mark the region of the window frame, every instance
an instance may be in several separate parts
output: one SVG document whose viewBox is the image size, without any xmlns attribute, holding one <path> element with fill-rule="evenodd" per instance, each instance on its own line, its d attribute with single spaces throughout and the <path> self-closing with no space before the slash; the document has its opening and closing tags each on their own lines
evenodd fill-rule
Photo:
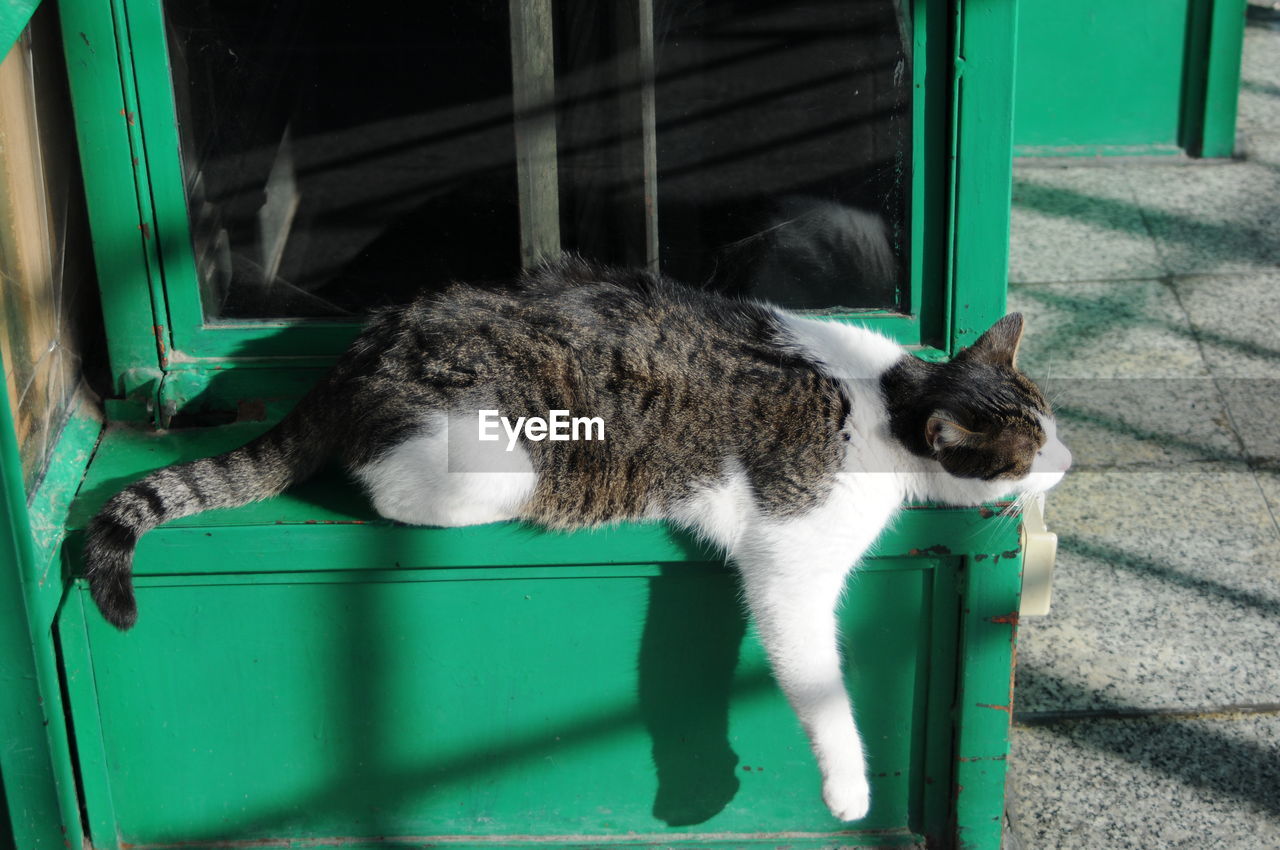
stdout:
<svg viewBox="0 0 1280 850">
<path fill-rule="evenodd" d="M 316 367 L 334 359 L 358 330 L 358 323 L 305 319 L 205 321 L 200 301 L 180 157 L 178 128 L 160 0 L 64 0 L 62 20 L 103 300 L 112 375 L 121 394 L 156 387 L 175 372 L 212 373 L 231 369 Z M 1007 233 L 1010 174 L 1011 109 L 1001 101 L 1012 90 L 1014 5 L 940 0 L 910 0 L 914 19 L 910 270 L 905 313 L 877 310 L 819 314 L 824 318 L 853 322 L 879 330 L 928 357 L 943 357 L 974 337 L 1003 312 L 1007 265 Z"/>
</svg>

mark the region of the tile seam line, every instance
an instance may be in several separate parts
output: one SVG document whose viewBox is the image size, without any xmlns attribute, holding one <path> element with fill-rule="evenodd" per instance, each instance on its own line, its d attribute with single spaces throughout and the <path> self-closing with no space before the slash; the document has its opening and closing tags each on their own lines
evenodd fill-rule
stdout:
<svg viewBox="0 0 1280 850">
<path fill-rule="evenodd" d="M 1253 472 L 1278 459 L 1266 456 L 1255 458 L 1244 459 L 1228 458 L 1196 458 L 1180 459 L 1158 462 L 1111 462 L 1094 464 L 1089 462 L 1073 463 L 1071 472 L 1104 473 L 1122 472 L 1127 473 L 1146 473 L 1185 472 L 1190 474 L 1224 472 L 1234 473 Z"/>
<path fill-rule="evenodd" d="M 1280 277 L 1280 268 L 1259 268 L 1248 270 L 1164 272 L 1141 276 L 1129 277 L 1088 277 L 1065 279 L 1037 280 L 1010 280 L 1009 284 L 1010 288 L 1029 287 L 1126 283 L 1192 283 L 1200 279 L 1237 278 L 1248 276 L 1273 277 Z"/>
<path fill-rule="evenodd" d="M 1255 489 L 1267 511 L 1276 533 L 1280 535 L 1280 520 L 1258 477 L 1258 461 L 1263 459 L 1251 457 L 1249 450 L 1241 434 L 1241 427 L 1230 405 L 1220 382 L 1218 372 L 1210 364 L 1205 352 L 1204 342 L 1199 329 L 1184 301 L 1182 294 L 1179 290 L 1176 275 L 1168 275 L 1164 282 L 1184 316 L 1186 320 L 1202 362 L 1208 372 L 1218 400 L 1226 414 L 1231 433 L 1237 444 L 1241 458 L 1245 460 Z"/>
<path fill-rule="evenodd" d="M 1127 169 L 1121 169 L 1119 173 L 1120 179 L 1125 188 L 1131 203 L 1136 211 L 1154 251 L 1157 260 L 1163 273 L 1158 278 L 1167 285 L 1172 275 L 1176 274 L 1162 246 L 1161 241 L 1156 235 L 1146 210 L 1138 196 L 1137 188 L 1130 176 Z"/>
<path fill-rule="evenodd" d="M 1095 720 L 1172 719 L 1207 718 L 1226 718 L 1236 716 L 1269 715 L 1280 715 L 1280 702 L 1230 704 L 1192 708 L 1163 707 L 1147 709 L 1139 708 L 1075 709 L 1036 711 L 1014 711 L 1013 725 L 1023 728 L 1034 728 L 1073 722 Z"/>
<path fill-rule="evenodd" d="M 1130 277 L 1093 277 L 1066 279 L 1026 281 L 1016 281 L 1012 280 L 1008 283 L 1011 288 L 1026 287 L 1102 284 L 1125 283 L 1160 283 L 1164 281 L 1165 275 L 1161 269 L 1154 274 Z"/>
</svg>

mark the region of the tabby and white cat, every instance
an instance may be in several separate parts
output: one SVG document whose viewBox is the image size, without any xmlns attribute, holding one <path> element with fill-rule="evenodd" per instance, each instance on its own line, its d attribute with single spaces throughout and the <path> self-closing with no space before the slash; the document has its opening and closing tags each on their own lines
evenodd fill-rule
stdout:
<svg viewBox="0 0 1280 850">
<path fill-rule="evenodd" d="M 824 800 L 837 818 L 858 821 L 869 809 L 864 754 L 842 679 L 835 610 L 848 573 L 906 499 L 973 506 L 1002 496 L 1043 491 L 1058 482 L 1071 462 L 1042 394 L 1014 367 L 1023 319 L 1011 313 L 948 363 L 925 363 L 876 333 L 680 286 L 648 272 L 600 268 L 572 258 L 542 267 L 501 291 L 460 285 L 377 315 L 327 376 L 279 425 L 235 452 L 158 470 L 114 496 L 89 525 L 85 558 L 92 594 L 107 621 L 127 630 L 138 618 L 130 577 L 134 548 L 141 534 L 170 519 L 274 496 L 336 456 L 363 485 L 381 516 L 411 524 L 455 526 L 519 519 L 559 529 L 630 520 L 669 520 L 721 546 L 741 571 L 746 599 L 777 679 L 807 732 L 822 773 Z M 482 408 L 512 419 L 561 410 L 604 419 L 604 441 L 523 440 L 508 454 L 505 441 L 480 441 L 476 420 Z"/>
</svg>

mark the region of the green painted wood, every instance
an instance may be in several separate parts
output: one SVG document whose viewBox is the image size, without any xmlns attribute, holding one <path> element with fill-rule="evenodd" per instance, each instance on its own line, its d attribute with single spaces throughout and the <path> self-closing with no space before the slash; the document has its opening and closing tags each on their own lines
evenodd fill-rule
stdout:
<svg viewBox="0 0 1280 850">
<path fill-rule="evenodd" d="M 66 842 L 80 843 L 78 808 L 51 624 L 63 587 L 61 572 L 49 566 L 60 562 L 60 535 L 48 535 L 49 522 L 61 523 L 75 488 L 67 483 L 83 472 L 96 431 L 74 417 L 51 455 L 54 468 L 29 503 L 8 401 L 0 390 L 0 512 L 5 526 L 0 538 L 0 780 L 10 831 L 17 848 L 62 848 Z"/>
<path fill-rule="evenodd" d="M 99 413 L 88 399 L 82 397 L 76 402 L 71 414 L 56 437 L 56 442 L 50 454 L 47 470 L 36 491 L 28 498 L 28 521 L 36 570 L 29 580 L 29 600 L 33 620 L 43 629 L 50 627 L 64 591 L 61 572 L 61 552 L 70 508 L 79 490 L 104 428 Z"/>
<path fill-rule="evenodd" d="M 3 480 L 0 503 L 5 528 L 0 540 L 0 737 L 0 772 L 9 827 L 17 847 L 61 848 L 61 816 L 55 772 L 45 734 L 38 669 L 38 649 L 33 646 L 25 599 L 23 574 L 30 570 L 31 553 L 20 464 L 6 403 L 3 407 L 3 455 L 0 459 L 0 476 Z"/>
<path fill-rule="evenodd" d="M 1177 150 L 1188 7 L 1191 0 L 1128 2 L 1055 3 L 1048 0 L 1020 0 L 1019 17 L 1015 144 L 1020 155 L 1030 149 L 1045 150 L 1068 149 L 1083 145 L 1129 147 L 1163 144 Z"/>
<path fill-rule="evenodd" d="M 182 760 L 197 740 L 196 752 L 216 751 L 242 765 L 223 782 L 263 803 L 246 811 L 262 813 L 262 822 L 224 815 L 239 831 L 258 823 L 257 838 L 363 835 L 357 826 L 388 821 L 353 819 L 349 807 L 333 814 L 333 822 L 308 820 L 298 808 L 310 811 L 304 792 L 322 786 L 335 798 L 351 792 L 332 788 L 311 775 L 322 755 L 302 753 L 306 740 L 285 736 L 279 746 L 295 747 L 287 754 L 231 737 L 215 748 L 209 738 L 210 711 L 187 708 L 192 717 L 178 720 L 174 700 L 226 714 L 227 700 L 191 696 L 202 692 L 187 678 L 208 678 L 210 671 L 240 665 L 233 679 L 219 679 L 218 693 L 240 694 L 255 705 L 265 699 L 276 709 L 282 700 L 322 706 L 340 697 L 316 688 L 350 689 L 347 667 L 334 666 L 334 680 L 320 674 L 333 665 L 309 660 L 289 678 L 274 666 L 263 671 L 244 665 L 263 662 L 234 655 L 247 647 L 274 646 L 287 660 L 314 656 L 311 646 L 346 645 L 348 652 L 373 659 L 381 650 L 365 647 L 364 638 L 340 630 L 353 594 L 373 599 L 362 618 L 377 630 L 390 621 L 434 621 L 437 616 L 471 636 L 466 639 L 403 632 L 377 638 L 378 645 L 440 647 L 420 661 L 387 671 L 380 687 L 391 688 L 397 705 L 409 699 L 407 715 L 418 719 L 408 669 L 438 664 L 442 656 L 461 660 L 482 640 L 486 660 L 495 651 L 504 659 L 512 635 L 539 635 L 527 649 L 545 665 L 550 655 L 561 659 L 541 670 L 531 657 L 503 663 L 503 676 L 516 669 L 525 687 L 576 693 L 563 669 L 591 669 L 594 684 L 601 676 L 636 676 L 637 634 L 652 634 L 653 614 L 639 603 L 659 587 L 665 603 L 695 619 L 731 604 L 739 619 L 733 575 L 713 554 L 660 524 L 625 525 L 586 534 L 549 534 L 511 523 L 465 529 L 412 528 L 374 522 L 367 505 L 352 488 L 330 479 L 259 505 L 176 521 L 149 534 L 137 552 L 137 583 L 143 614 L 140 626 L 128 635 L 116 634 L 87 602 L 68 605 L 59 624 L 95 845 L 111 846 L 117 823 L 130 843 L 162 843 L 201 837 L 190 825 L 212 823 L 175 802 L 157 806 L 152 770 L 178 756 L 176 751 L 154 752 L 146 770 L 131 760 L 134 747 L 115 738 L 120 723 L 141 730 L 167 729 L 155 746 L 183 749 Z M 951 810 L 952 696 L 957 691 L 958 552 L 977 552 L 990 559 L 1016 541 L 1016 525 L 988 510 L 912 509 L 877 546 L 878 557 L 853 578 L 845 628 L 858 672 L 851 684 L 867 705 L 881 706 L 886 688 L 910 695 L 911 708 L 894 703 L 895 731 L 867 738 L 897 742 L 872 757 L 892 769 L 873 768 L 884 787 L 876 793 L 893 801 L 886 819 L 871 822 L 911 839 L 945 835 Z M 530 788 L 558 788 L 558 799 L 575 801 L 559 814 L 544 801 L 525 811 L 529 824 L 555 835 L 607 834 L 616 822 L 586 822 L 578 801 L 590 796 L 576 783 L 566 792 L 559 779 L 528 772 L 528 757 L 515 760 L 516 776 L 478 790 L 469 768 L 463 779 L 430 786 L 450 803 L 435 810 L 432 795 L 408 796 L 398 810 L 358 797 L 369 812 L 380 814 L 406 836 L 462 828 L 439 819 L 463 798 L 499 794 L 490 804 L 508 813 Z M 751 644 L 755 667 L 737 667 L 756 677 L 752 686 L 734 686 L 731 717 L 753 717 L 757 700 L 765 700 L 749 737 L 788 742 L 795 800 L 763 810 L 759 801 L 744 799 L 740 810 L 771 830 L 823 834 L 833 828 L 816 794 L 816 771 L 787 707 L 771 684 L 767 688 L 758 648 Z M 261 423 L 156 434 L 137 427 L 109 428 L 86 478 L 68 525 L 81 525 L 90 512 L 123 483 L 148 469 L 231 445 L 264 426 Z M 594 743 L 562 765 L 568 777 L 587 777 L 593 794 L 610 785 L 599 777 L 611 759 L 637 759 L 645 746 L 656 746 L 621 695 L 639 687 L 633 680 L 625 690 L 620 679 L 603 706 L 578 694 L 573 717 L 591 727 L 597 713 L 630 730 L 598 734 L 609 742 L 600 755 Z M 251 786 L 233 784 L 254 773 L 246 765 L 267 762 L 302 767 L 305 780 L 274 778 L 287 818 L 269 804 L 278 797 Z M 616 655 L 607 675 L 575 653 L 582 648 L 568 643 L 554 656 L 543 637 L 568 622 L 572 632 L 590 635 L 594 651 Z M 320 723 L 334 736 L 369 734 L 352 730 L 345 721 L 302 719 L 287 711 L 280 722 L 312 729 Z M 899 645 L 910 634 L 916 661 L 882 665 L 884 648 Z M 659 790 L 642 775 L 615 785 L 628 797 L 648 793 L 651 805 Z M 756 828 L 708 820 L 706 830 L 734 835 L 726 846 L 742 843 Z M 699 622 L 701 641 L 742 632 L 730 621 Z M 666 837 L 662 823 L 645 822 L 633 804 L 626 829 Z M 524 595 L 558 600 L 524 620 Z M 478 665 L 481 660 L 445 662 L 450 673 L 435 686 L 455 687 L 463 675 L 447 664 Z M 463 706 L 465 715 L 476 713 L 481 696 L 456 697 L 441 702 Z M 1004 747 L 1004 731 L 978 730 L 984 747 Z M 122 698 L 140 703 L 110 708 L 105 693 L 117 687 Z M 516 742 L 537 740 L 536 733 L 518 725 L 508 732 Z M 999 794 L 984 792 L 985 811 L 1001 810 Z M 659 633 L 680 635 L 679 623 L 663 619 Z M 475 612 L 475 623 L 457 625 L 457 610 Z M 982 588 L 970 592 L 966 607 L 982 604 Z M 522 692 L 508 695 L 520 705 L 539 699 Z M 227 656 L 216 663 L 205 656 L 212 645 Z M 126 799 L 146 799 L 138 812 L 127 810 Z M 467 759 L 460 755 L 443 759 L 452 770 Z M 407 778 L 393 770 L 386 782 L 396 786 Z M 70 540 L 67 556 L 74 562 L 78 541 Z M 361 789 L 378 780 L 358 773 Z M 888 833 L 861 835 L 883 844 Z M 187 800 L 191 784 L 173 794 Z M 257 718 L 272 712 L 245 708 Z M 432 715 L 437 729 L 448 724 Z"/>
<path fill-rule="evenodd" d="M 1014 665 L 1021 584 L 1021 550 L 1014 540 L 1008 551 L 994 555 L 974 555 L 967 559 L 964 575 L 960 649 L 966 661 L 958 689 L 958 739 L 956 745 L 956 843 L 958 848 L 1000 848 L 1004 809 L 992 807 L 991 800 L 1004 798 L 1009 728 L 1014 696 Z"/>
<path fill-rule="evenodd" d="M 71 590 L 60 612 L 56 630 L 62 651 L 63 674 L 71 714 L 75 721 L 75 734 L 77 753 L 76 767 L 82 790 L 86 819 L 84 824 L 96 850 L 107 850 L 118 847 L 115 813 L 102 738 L 102 723 L 98 708 L 97 694 L 87 633 L 85 606 L 94 604 L 83 593 Z"/>
<path fill-rule="evenodd" d="M 964 662 L 958 651 L 948 651 L 933 656 L 927 670 L 917 670 L 919 675 L 928 677 L 928 703 L 925 713 L 916 719 L 916 734 L 925 740 L 924 754 L 926 759 L 923 769 L 926 783 L 930 786 L 946 785 L 947 794 L 927 794 L 922 801 L 924 823 L 928 825 L 928 847 L 945 848 L 954 844 L 953 810 L 955 797 L 953 786 L 956 765 L 954 748 L 956 683 Z M 960 606 L 952 603 L 959 598 L 959 571 L 954 569 L 934 570 L 934 611 L 926 626 L 931 630 L 931 644 L 955 650 L 959 626 Z M 989 801 L 990 805 L 1004 807 L 1002 799 Z M 1000 544 L 988 535 L 986 542 Z"/>
<path fill-rule="evenodd" d="M 0 0 L 0 59 L 4 56 L 19 38 L 39 4 L 40 0 Z"/>
<path fill-rule="evenodd" d="M 125 394 L 140 390 L 146 395 L 154 392 L 159 383 L 161 362 L 154 327 L 159 324 L 152 302 L 153 291 L 145 235 L 152 223 L 142 215 L 133 165 L 136 154 L 129 121 L 137 121 L 136 110 L 127 102 L 111 4 L 93 0 L 64 0 L 59 8 L 96 267 L 100 285 L 109 359 L 117 393 Z"/>
<path fill-rule="evenodd" d="M 1142 0 L 1125 4 L 1095 0 L 1067 5 L 1046 0 L 1020 0 L 1019 19 L 1015 151 L 1019 156 L 1164 156 L 1188 154 L 1195 156 L 1231 156 L 1233 149 L 1244 19 L 1244 0 Z"/>
<path fill-rule="evenodd" d="M 846 832 L 821 804 L 815 765 L 788 706 L 767 675 L 762 650 L 744 621 L 733 574 L 714 564 L 685 563 L 642 576 L 576 574 L 499 580 L 395 574 L 380 582 L 244 584 L 235 580 L 138 587 L 146 618 L 124 636 L 90 614 L 86 625 L 108 782 L 122 839 L 133 844 L 272 838 L 465 835 L 558 836 L 693 835 L 728 843 L 765 833 L 830 836 Z M 954 608 L 957 599 L 932 595 L 934 571 L 955 566 L 940 559 L 916 559 L 857 577 L 845 619 L 853 689 L 869 747 L 877 801 L 870 820 L 845 841 L 878 843 L 883 831 L 900 832 L 947 783 L 925 781 L 926 738 L 916 729 L 931 698 L 930 658 L 950 656 L 932 644 L 930 624 L 938 605 Z"/>
<path fill-rule="evenodd" d="M 42 723 L 36 739 L 28 741 L 25 747 L 47 757 L 57 800 L 61 841 L 75 848 L 83 839 L 73 760 L 67 726 L 69 708 L 62 699 L 58 653 L 52 638 L 52 629 L 64 592 L 62 549 L 69 506 L 77 491 L 102 430 L 96 411 L 83 398 L 65 423 L 50 454 L 47 473 L 27 502 L 25 533 L 31 547 L 21 591 L 25 601 L 28 648 L 35 662 L 34 681 Z M 25 780 L 17 785 L 20 797 L 28 792 Z M 35 846 L 21 842 L 20 847 Z"/>
<path fill-rule="evenodd" d="M 953 188 L 950 176 L 950 121 L 947 104 L 950 93 L 945 81 L 949 73 L 948 31 L 951 25 L 948 4 L 942 0 L 931 1 L 914 5 L 914 29 L 912 37 L 913 77 L 913 119 L 911 233 L 911 289 L 908 303 L 913 319 L 920 324 L 915 337 L 897 336 L 899 340 L 930 347 L 936 350 L 947 350 L 950 332 L 948 256 L 950 243 L 948 236 L 949 203 Z M 855 317 L 849 317 L 851 321 L 879 330 L 874 323 Z"/>
<path fill-rule="evenodd" d="M 957 79 L 953 117 L 955 144 L 951 256 L 952 292 L 950 349 L 952 353 L 974 341 L 1004 314 L 1008 274 L 1009 215 L 1012 186 L 1012 120 L 1016 10 L 1014 3 L 991 0 L 972 0 L 961 4 L 955 42 Z"/>
<path fill-rule="evenodd" d="M 1240 84 L 1245 18 L 1245 0 L 1214 0 L 1209 27 L 1208 49 L 1205 61 L 1205 92 L 1201 134 L 1198 149 L 1192 148 L 1192 154 L 1206 157 L 1231 157 L 1235 152 L 1237 108 Z"/>
</svg>

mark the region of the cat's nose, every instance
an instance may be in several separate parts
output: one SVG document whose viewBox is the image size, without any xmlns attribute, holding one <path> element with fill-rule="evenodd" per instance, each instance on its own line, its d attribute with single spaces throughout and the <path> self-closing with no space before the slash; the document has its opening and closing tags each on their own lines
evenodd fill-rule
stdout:
<svg viewBox="0 0 1280 850">
<path fill-rule="evenodd" d="M 1073 460 L 1072 455 L 1069 449 L 1063 447 L 1063 458 L 1060 464 L 1060 471 L 1064 472 L 1070 469 Z"/>
</svg>

